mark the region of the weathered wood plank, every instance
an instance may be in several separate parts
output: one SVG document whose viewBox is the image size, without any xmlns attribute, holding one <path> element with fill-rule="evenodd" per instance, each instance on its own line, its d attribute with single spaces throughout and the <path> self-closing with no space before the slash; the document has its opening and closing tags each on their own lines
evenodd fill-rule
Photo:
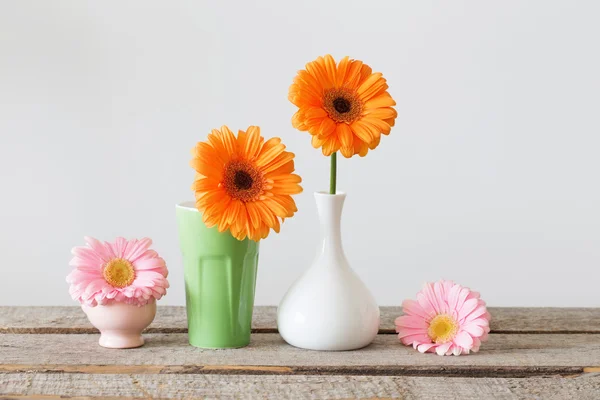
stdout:
<svg viewBox="0 0 600 400">
<path fill-rule="evenodd" d="M 489 309 L 492 315 L 491 330 L 496 333 L 600 333 L 600 308 L 492 308 Z M 95 330 L 88 321 L 84 313 L 77 307 L 5 307 L 0 307 L 0 333 L 95 333 Z M 164 306 L 158 308 L 157 317 L 147 331 L 149 333 L 185 333 L 187 329 L 185 307 Z M 276 307 L 264 306 L 255 308 L 253 323 L 253 333 L 276 333 Z M 380 333 L 395 333 L 394 319 L 401 314 L 401 307 L 381 307 L 382 319 Z"/>
<path fill-rule="evenodd" d="M 101 375 L 36 374 L 12 374 L 0 375 L 0 395 L 4 398 L 22 399 L 27 398 L 42 398 L 52 399 L 64 396 L 79 398 L 90 396 L 108 398 L 182 398 L 289 399 L 322 399 L 381 398 L 466 400 L 493 399 L 507 400 L 529 398 L 554 399 L 598 399 L 600 392 L 600 376 L 589 374 L 567 378 L 561 377 L 541 378 L 473 378 L 361 376 L 313 376 L 193 375 Z"/>
<path fill-rule="evenodd" d="M 401 345 L 393 335 L 378 335 L 373 344 L 359 351 L 347 352 L 320 352 L 303 350 L 287 345 L 278 334 L 254 334 L 249 347 L 233 350 L 204 350 L 188 346 L 186 334 L 148 334 L 146 346 L 125 351 L 101 348 L 97 343 L 98 335 L 0 334 L 0 372 L 61 371 L 91 373 L 119 373 L 268 374 L 321 374 L 489 376 L 521 377 L 534 375 L 555 374 L 565 375 L 583 372 L 585 368 L 600 368 L 600 334 L 542 334 L 538 335 L 520 334 L 493 334 L 479 353 L 457 357 L 441 357 L 434 354 L 420 354 L 411 348 Z M 278 367 L 271 372 L 263 367 Z"/>
</svg>

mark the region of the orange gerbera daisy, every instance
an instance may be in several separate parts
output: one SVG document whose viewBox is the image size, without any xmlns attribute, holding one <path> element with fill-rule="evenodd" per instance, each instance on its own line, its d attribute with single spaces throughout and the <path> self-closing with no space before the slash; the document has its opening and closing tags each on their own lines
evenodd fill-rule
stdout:
<svg viewBox="0 0 600 400">
<path fill-rule="evenodd" d="M 224 126 L 219 130 L 213 129 L 206 142 L 199 142 L 192 151 L 193 155 L 191 166 L 198 172 L 192 188 L 195 193 L 197 209 L 203 214 L 203 220 L 208 227 L 218 226 L 220 233 L 228 229 L 239 241 L 247 237 L 255 241 L 268 237 L 271 228 L 279 233 L 281 221 L 292 216 L 298 210 L 291 195 L 301 192 L 301 177 L 292 173 L 294 169 L 293 153 L 285 151 L 285 146 L 277 136 L 266 141 L 260 134 L 260 127 L 250 126 L 246 132 L 240 130 L 237 138 L 228 127 Z"/>
<path fill-rule="evenodd" d="M 292 124 L 297 129 L 309 132 L 312 136 L 312 145 L 316 148 L 322 147 L 323 154 L 328 156 L 339 150 L 348 159 L 354 155 L 365 156 L 369 149 L 374 150 L 380 142 L 381 134 L 389 134 L 398 113 L 392 108 L 396 103 L 387 91 L 388 86 L 381 73 L 372 73 L 372 69 L 361 61 L 344 58 L 337 65 L 331 55 L 327 55 L 307 64 L 305 70 L 299 71 L 290 88 L 288 98 L 299 109 L 292 118 Z"/>
</svg>

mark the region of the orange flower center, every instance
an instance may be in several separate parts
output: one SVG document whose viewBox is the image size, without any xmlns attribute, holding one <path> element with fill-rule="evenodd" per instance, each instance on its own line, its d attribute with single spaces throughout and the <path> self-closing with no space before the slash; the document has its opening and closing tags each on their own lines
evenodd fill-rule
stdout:
<svg viewBox="0 0 600 400">
<path fill-rule="evenodd" d="M 436 343 L 441 344 L 446 343 L 452 340 L 456 335 L 458 331 L 458 324 L 456 320 L 452 317 L 444 314 L 440 314 L 433 318 L 430 323 L 428 330 L 428 336 Z"/>
<path fill-rule="evenodd" d="M 255 201 L 259 198 L 263 191 L 264 185 L 264 179 L 260 171 L 251 163 L 247 161 L 238 160 L 230 162 L 225 166 L 223 185 L 225 189 L 230 196 L 243 202 L 248 202 Z"/>
<path fill-rule="evenodd" d="M 325 91 L 323 98 L 323 107 L 334 121 L 340 123 L 340 122 L 351 123 L 358 119 L 362 113 L 363 105 L 355 91 L 344 88 L 333 88 Z"/>
<path fill-rule="evenodd" d="M 108 262 L 104 268 L 103 273 L 103 277 L 108 283 L 114 287 L 121 288 L 131 285 L 135 278 L 135 272 L 132 264 L 127 260 L 121 258 L 117 258 Z"/>
</svg>

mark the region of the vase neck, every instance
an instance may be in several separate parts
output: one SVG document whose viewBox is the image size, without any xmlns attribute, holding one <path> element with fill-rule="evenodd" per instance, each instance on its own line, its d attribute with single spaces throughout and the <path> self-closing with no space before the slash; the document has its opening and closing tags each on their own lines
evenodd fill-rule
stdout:
<svg viewBox="0 0 600 400">
<path fill-rule="evenodd" d="M 320 192 L 316 192 L 315 195 L 319 217 L 321 230 L 322 248 L 322 254 L 337 257 L 337 256 L 344 257 L 341 238 L 341 216 L 346 194 L 340 194 L 332 195 Z"/>
</svg>

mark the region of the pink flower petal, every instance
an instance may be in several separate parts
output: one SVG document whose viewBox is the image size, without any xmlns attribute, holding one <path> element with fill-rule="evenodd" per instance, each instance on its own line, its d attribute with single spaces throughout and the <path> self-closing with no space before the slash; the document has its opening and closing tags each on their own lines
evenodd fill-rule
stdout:
<svg viewBox="0 0 600 400">
<path fill-rule="evenodd" d="M 153 296 L 159 298 L 166 293 L 166 288 L 158 286 L 154 286 L 156 287 L 152 287 Z M 157 297 L 158 296 L 160 297 Z"/>
<path fill-rule="evenodd" d="M 117 237 L 113 243 L 107 242 L 104 243 L 105 247 L 110 251 L 111 257 L 112 258 L 123 258 L 123 249 L 127 242 L 126 239 L 125 239 L 121 237 Z"/>
<path fill-rule="evenodd" d="M 438 313 L 441 314 L 447 314 L 449 309 L 447 301 L 445 300 L 446 298 L 443 287 L 443 284 L 440 282 L 435 282 L 433 286 L 434 294 L 434 296 L 437 302 L 438 309 Z"/>
<path fill-rule="evenodd" d="M 446 280 L 448 281 L 441 281 L 441 284 L 443 288 L 444 295 L 447 299 L 450 291 L 453 286 L 455 286 L 454 282 L 450 280 Z"/>
<path fill-rule="evenodd" d="M 457 306 L 459 298 L 459 294 L 462 288 L 460 285 L 454 285 L 450 290 L 448 293 L 448 304 L 450 309 L 453 310 L 457 309 Z"/>
<path fill-rule="evenodd" d="M 426 321 L 422 318 L 415 316 L 406 315 L 398 317 L 395 321 L 395 324 L 400 327 L 416 328 L 427 329 L 428 325 Z"/>
<path fill-rule="evenodd" d="M 160 273 L 153 270 L 138 270 L 136 276 L 138 278 L 148 280 L 154 280 L 161 281 L 164 279 L 164 275 Z"/>
<path fill-rule="evenodd" d="M 74 247 L 71 252 L 75 256 L 82 261 L 78 262 L 81 262 L 88 264 L 90 266 L 103 265 L 105 262 L 100 255 L 90 248 L 84 247 Z"/>
<path fill-rule="evenodd" d="M 161 258 L 153 258 L 139 257 L 133 264 L 136 270 L 159 269 L 165 268 L 165 261 Z"/>
<path fill-rule="evenodd" d="M 445 355 L 448 356 L 453 355 L 454 349 L 459 346 L 457 346 L 453 344 L 451 344 L 450 348 L 446 351 Z"/>
<path fill-rule="evenodd" d="M 436 315 L 442 313 L 443 305 L 441 304 L 441 300 L 436 297 L 434 289 L 432 284 L 425 284 L 424 287 L 423 292 L 425 295 L 427 300 L 431 305 Z"/>
<path fill-rule="evenodd" d="M 445 355 L 452 345 L 452 342 L 447 342 L 449 343 L 440 344 L 435 350 L 436 353 L 441 356 Z"/>
<path fill-rule="evenodd" d="M 461 309 L 459 310 L 458 317 L 460 320 L 464 320 L 469 314 L 475 310 L 478 304 L 478 299 L 469 299 L 464 302 L 464 303 Z"/>
<path fill-rule="evenodd" d="M 84 295 L 89 296 L 94 296 L 97 291 L 101 291 L 104 286 L 108 285 L 106 281 L 103 279 L 97 279 L 89 282 L 85 289 Z"/>
<path fill-rule="evenodd" d="M 422 353 L 424 353 L 426 352 L 437 345 L 434 343 L 425 343 L 418 345 L 417 350 Z"/>
<path fill-rule="evenodd" d="M 458 298 L 456 305 L 456 310 L 460 310 L 463 306 L 464 302 L 465 302 L 467 297 L 469 294 L 469 289 L 467 288 L 461 287 L 461 290 L 459 291 Z"/>
<path fill-rule="evenodd" d="M 456 336 L 453 341 L 456 344 L 466 349 L 470 349 L 472 347 L 473 343 L 473 339 L 471 335 L 465 331 L 460 331 Z"/>
<path fill-rule="evenodd" d="M 467 298 L 468 299 L 474 298 L 479 299 L 480 297 L 480 293 L 475 291 L 470 291 L 470 292 Z"/>
<path fill-rule="evenodd" d="M 84 237 L 84 239 L 90 247 L 103 261 L 103 262 L 107 262 L 111 259 L 111 255 L 110 253 L 103 243 L 96 239 L 92 237 Z"/>
<path fill-rule="evenodd" d="M 484 327 L 488 327 L 489 325 L 489 320 L 488 320 L 484 318 L 478 318 L 474 320 L 467 322 L 470 324 L 475 324 Z"/>
<path fill-rule="evenodd" d="M 428 336 L 425 334 L 414 334 L 416 335 L 412 335 L 401 337 L 400 340 L 406 345 L 410 345 L 414 342 L 416 341 L 420 343 L 422 343 L 426 342 L 430 340 Z"/>
<path fill-rule="evenodd" d="M 427 334 L 427 330 L 423 329 L 413 328 L 397 328 L 398 336 L 400 338 L 413 335 L 425 335 Z M 431 339 L 427 340 L 429 342 L 430 340 Z"/>
<path fill-rule="evenodd" d="M 483 328 L 481 326 L 474 324 L 468 324 L 464 326 L 461 328 L 472 336 L 477 337 L 478 337 L 482 336 L 485 332 Z"/>
<path fill-rule="evenodd" d="M 429 317 L 430 318 L 436 315 L 436 311 L 435 310 L 423 292 L 419 292 L 417 295 L 417 301 L 423 310 Z"/>
<path fill-rule="evenodd" d="M 452 353 L 454 356 L 458 356 L 461 355 L 462 351 L 462 348 L 459 346 L 453 346 Z"/>
<path fill-rule="evenodd" d="M 473 352 L 478 352 L 480 348 L 481 342 L 482 341 L 478 338 L 473 338 L 473 344 L 471 350 Z"/>
<path fill-rule="evenodd" d="M 487 313 L 487 310 L 485 306 L 486 305 L 478 304 L 477 308 L 467 316 L 465 318 L 463 322 L 468 323 L 472 321 L 481 317 Z"/>
<path fill-rule="evenodd" d="M 423 309 L 419 303 L 413 300 L 404 300 L 402 304 L 404 314 L 417 316 L 424 319 L 428 319 L 430 317 L 429 316 L 425 310 Z"/>
<path fill-rule="evenodd" d="M 134 262 L 151 246 L 152 240 L 148 238 L 144 238 L 136 242 L 133 246 L 128 246 L 127 251 L 125 258 L 132 262 Z"/>
</svg>

